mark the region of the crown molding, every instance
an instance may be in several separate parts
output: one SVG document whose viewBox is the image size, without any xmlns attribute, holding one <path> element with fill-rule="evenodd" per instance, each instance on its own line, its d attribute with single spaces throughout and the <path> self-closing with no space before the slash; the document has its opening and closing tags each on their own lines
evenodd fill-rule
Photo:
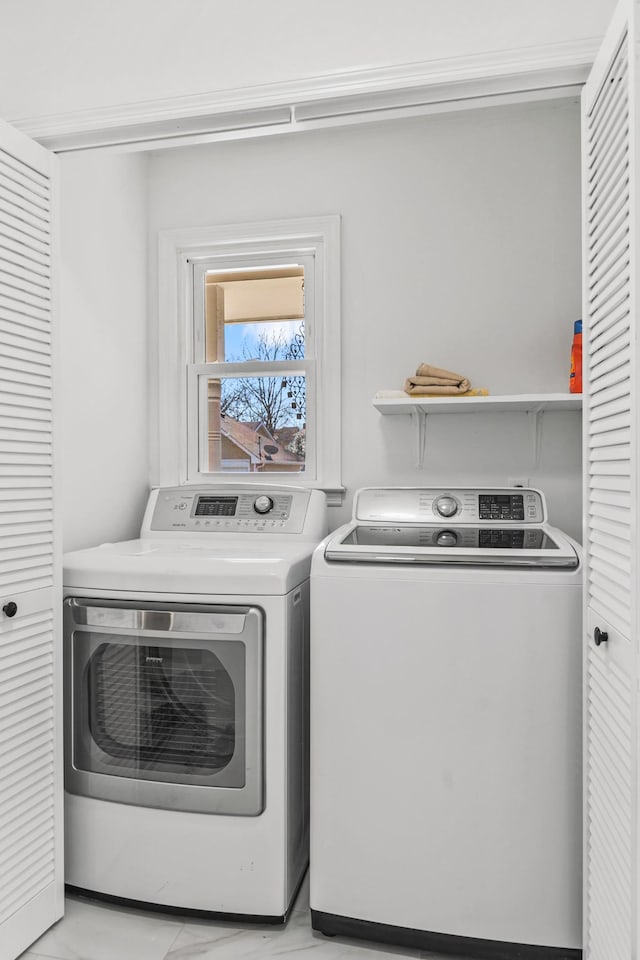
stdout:
<svg viewBox="0 0 640 960">
<path fill-rule="evenodd" d="M 11 120 L 13 126 L 55 152 L 100 148 L 141 149 L 179 144 L 241 138 L 317 127 L 455 109 L 497 102 L 531 100 L 551 96 L 576 94 L 585 82 L 600 41 L 591 39 L 377 68 L 360 69 L 318 77 L 148 101 L 127 103 L 110 107 Z"/>
</svg>

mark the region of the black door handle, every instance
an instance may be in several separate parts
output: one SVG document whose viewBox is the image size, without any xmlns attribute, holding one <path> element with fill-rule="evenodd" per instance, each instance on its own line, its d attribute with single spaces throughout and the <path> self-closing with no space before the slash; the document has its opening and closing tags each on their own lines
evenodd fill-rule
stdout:
<svg viewBox="0 0 640 960">
<path fill-rule="evenodd" d="M 601 631 L 599 627 L 595 627 L 594 632 L 594 641 L 597 646 L 608 641 L 608 632 Z"/>
<path fill-rule="evenodd" d="M 4 613 L 8 618 L 13 618 L 16 614 L 18 609 L 17 605 L 14 601 L 10 601 L 3 606 L 2 609 Z"/>
</svg>

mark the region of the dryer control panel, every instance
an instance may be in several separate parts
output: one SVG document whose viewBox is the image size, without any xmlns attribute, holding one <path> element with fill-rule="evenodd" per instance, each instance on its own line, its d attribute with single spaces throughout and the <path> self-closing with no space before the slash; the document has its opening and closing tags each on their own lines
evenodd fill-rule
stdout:
<svg viewBox="0 0 640 960">
<path fill-rule="evenodd" d="M 353 519 L 366 522 L 425 523 L 453 521 L 457 524 L 481 524 L 485 522 L 492 524 L 540 524 L 546 521 L 545 501 L 541 492 L 530 488 L 467 488 L 457 487 L 448 489 L 436 488 L 365 488 L 358 491 L 354 504 Z"/>
<path fill-rule="evenodd" d="M 311 495 L 310 491 L 274 485 L 221 485 L 194 487 L 180 487 L 162 488 L 152 492 L 143 524 L 143 536 L 146 528 L 152 532 L 225 533 L 242 533 L 263 534 L 274 533 L 299 534 L 303 532 Z"/>
</svg>

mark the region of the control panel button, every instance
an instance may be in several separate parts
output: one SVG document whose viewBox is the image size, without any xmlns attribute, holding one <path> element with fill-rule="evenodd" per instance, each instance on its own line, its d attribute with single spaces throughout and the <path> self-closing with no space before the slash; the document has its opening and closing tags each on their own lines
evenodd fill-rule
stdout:
<svg viewBox="0 0 640 960">
<path fill-rule="evenodd" d="M 439 515 L 443 517 L 453 517 L 458 511 L 458 504 L 455 498 L 450 496 L 441 496 L 435 501 L 434 508 Z"/>
<path fill-rule="evenodd" d="M 457 534 L 453 531 L 443 530 L 438 533 L 436 540 L 437 546 L 444 547 L 453 547 L 457 545 L 458 539 Z"/>
<path fill-rule="evenodd" d="M 270 496 L 262 495 L 256 498 L 253 505 L 255 511 L 261 515 L 268 514 L 273 509 L 274 503 Z"/>
</svg>

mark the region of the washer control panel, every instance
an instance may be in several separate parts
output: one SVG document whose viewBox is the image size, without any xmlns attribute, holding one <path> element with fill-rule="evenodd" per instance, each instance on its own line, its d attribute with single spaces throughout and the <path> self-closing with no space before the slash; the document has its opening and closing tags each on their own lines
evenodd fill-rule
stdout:
<svg viewBox="0 0 640 960">
<path fill-rule="evenodd" d="M 365 488 L 358 491 L 354 503 L 353 516 L 355 520 L 370 522 L 382 521 L 416 523 L 431 523 L 452 520 L 456 523 L 491 524 L 539 524 L 546 521 L 546 512 L 544 499 L 540 491 L 529 488 L 467 488 L 457 487 L 452 489 L 430 488 Z"/>
<path fill-rule="evenodd" d="M 180 531 L 198 533 L 298 533 L 302 531 L 310 495 L 308 490 L 296 490 L 274 486 L 267 489 L 254 485 L 254 490 L 239 486 L 235 487 L 214 486 L 198 488 L 179 487 L 159 489 L 152 510 L 149 527 L 151 531 Z"/>
</svg>

